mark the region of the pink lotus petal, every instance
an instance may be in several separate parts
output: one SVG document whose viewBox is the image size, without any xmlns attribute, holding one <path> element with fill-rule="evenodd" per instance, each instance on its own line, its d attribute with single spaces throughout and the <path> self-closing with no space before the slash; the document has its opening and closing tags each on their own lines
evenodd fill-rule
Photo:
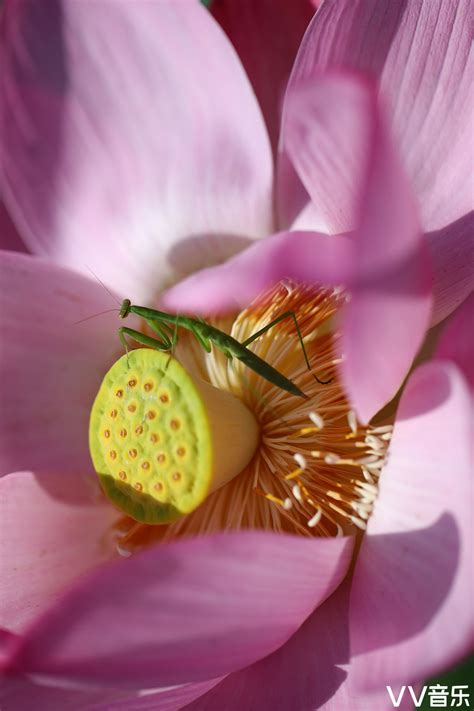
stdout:
<svg viewBox="0 0 474 711">
<path fill-rule="evenodd" d="M 339 584 L 346 573 L 353 547 L 353 538 L 309 539 L 258 532 L 242 532 L 178 541 L 157 547 L 104 568 L 71 591 L 29 630 L 11 662 L 11 671 L 48 674 L 92 683 L 133 688 L 164 686 L 213 678 L 250 664 L 281 646 L 297 629 L 308 616 Z"/>
<path fill-rule="evenodd" d="M 124 692 L 109 690 L 83 690 L 68 688 L 62 688 L 45 685 L 24 677 L 3 678 L 0 687 L 0 706 L 3 711 L 30 711 L 34 710 L 43 711 L 97 711 L 115 708 L 114 704 L 125 696 Z M 129 695 L 127 700 L 131 703 L 137 698 L 135 693 L 133 697 Z"/>
<path fill-rule="evenodd" d="M 291 225 L 291 231 L 317 231 L 326 234 L 330 232 L 325 218 L 318 206 L 312 202 L 308 202 L 303 210 L 298 215 Z"/>
<path fill-rule="evenodd" d="M 445 228 L 434 232 L 430 232 L 426 236 L 433 263 L 433 293 L 434 297 L 432 321 L 431 325 L 437 324 L 453 312 L 474 289 L 474 212 L 473 210 Z"/>
<path fill-rule="evenodd" d="M 13 649 L 18 643 L 18 635 L 4 628 L 0 628 L 0 671 L 7 661 L 10 656 Z"/>
<path fill-rule="evenodd" d="M 280 116 L 284 93 L 294 59 L 304 33 L 315 11 L 314 5 L 308 0 L 262 0 L 258 2 L 244 2 L 237 3 L 232 0 L 220 0 L 211 5 L 212 13 L 232 42 L 249 77 L 263 112 L 274 149 L 276 149 L 280 127 Z"/>
<path fill-rule="evenodd" d="M 387 691 L 384 687 L 379 687 L 375 693 L 365 693 L 352 688 L 349 681 L 350 676 L 348 676 L 345 682 L 330 699 L 317 710 L 320 711 L 393 711 L 394 706 Z M 413 699 L 408 688 L 401 698 L 397 708 L 403 711 L 413 711 Z M 398 695 L 399 689 L 395 689 L 395 696 L 398 702 Z M 416 686 L 413 693 L 418 694 Z"/>
<path fill-rule="evenodd" d="M 99 704 L 87 709 L 87 711 L 177 711 L 180 709 L 188 708 L 188 704 L 200 697 L 219 683 L 220 678 L 217 679 L 183 685 L 166 689 L 149 689 L 138 692 L 138 698 L 135 696 L 128 696 L 112 703 Z"/>
<path fill-rule="evenodd" d="M 381 695 L 367 695 L 350 689 L 347 683 L 347 667 L 349 660 L 348 616 L 350 581 L 346 580 L 311 616 L 285 645 L 275 652 L 247 668 L 229 675 L 216 686 L 190 705 L 188 711 L 202 711 L 212 709 L 224 709 L 228 711 L 240 711 L 244 709 L 271 709 L 277 711 L 308 709 L 319 709 L 327 711 L 381 711 L 391 707 L 386 691 Z M 407 703 L 399 708 L 411 708 Z"/>
<path fill-rule="evenodd" d="M 31 249 L 78 269 L 93 268 L 102 279 L 138 302 L 157 293 L 167 282 L 204 265 L 224 259 L 235 252 L 242 238 L 266 235 L 272 224 L 272 155 L 266 129 L 252 89 L 228 40 L 204 7 L 196 1 L 87 3 L 63 0 L 45 5 L 43 0 L 17 0 L 7 6 L 4 79 L 5 149 L 4 154 L 5 198 Z"/>
<path fill-rule="evenodd" d="M 10 250 L 20 252 L 26 252 L 27 249 L 23 241 L 19 235 L 3 203 L 0 198 L 0 249 Z"/>
<path fill-rule="evenodd" d="M 324 702 L 332 697 L 343 684 L 346 674 L 339 666 L 349 660 L 349 646 L 347 620 L 348 612 L 348 585 L 344 582 L 333 595 L 320 606 L 285 645 L 269 656 L 242 670 L 229 675 L 219 684 L 191 705 L 189 711 L 203 711 L 207 709 L 225 709 L 229 711 L 240 711 L 244 709 L 319 709 Z M 338 707 L 338 711 L 350 711 L 346 704 Z"/>
<path fill-rule="evenodd" d="M 229 311 L 245 307 L 255 297 L 272 284 L 286 278 L 290 278 L 311 283 L 317 282 L 332 286 L 347 282 L 352 275 L 353 245 L 346 236 L 339 235 L 334 237 L 308 232 L 287 232 L 274 235 L 251 246 L 223 265 L 207 269 L 189 277 L 167 291 L 162 297 L 161 304 L 171 310 L 203 314 Z"/>
<path fill-rule="evenodd" d="M 424 229 L 433 230 L 446 226 L 472 209 L 472 194 L 470 183 L 472 157 L 471 78 L 469 0 L 449 0 L 441 4 L 416 0 L 404 3 L 381 0 L 327 0 L 322 5 L 308 29 L 296 60 L 286 98 L 290 97 L 293 86 L 312 78 L 326 68 L 342 67 L 360 70 L 380 79 L 382 96 L 389 107 L 395 137 L 400 147 L 403 160 L 419 201 Z M 290 171 L 283 160 L 284 173 L 279 190 L 280 197 L 289 199 L 288 204 L 280 206 L 288 221 L 294 218 L 305 205 L 293 199 L 298 193 L 298 176 Z"/>
<path fill-rule="evenodd" d="M 48 606 L 52 604 L 62 590 L 80 575 L 116 555 L 114 543 L 106 538 L 107 529 L 118 516 L 117 512 L 100 496 L 96 482 L 80 476 L 66 477 L 61 474 L 43 474 L 37 478 L 32 472 L 17 472 L 0 479 L 0 518 L 1 522 L 0 553 L 2 577 L 0 596 L 0 623 L 10 631 L 21 632 Z"/>
<path fill-rule="evenodd" d="M 177 711 L 213 687 L 219 680 L 215 680 L 185 685 L 171 689 L 153 690 L 146 690 L 138 692 L 127 692 L 111 689 L 89 690 L 65 686 L 65 688 L 45 685 L 47 680 L 37 678 L 33 681 L 24 677 L 8 677 L 2 681 L 0 689 L 0 700 L 2 711 L 31 711 L 35 709 L 43 711 Z"/>
<path fill-rule="evenodd" d="M 355 685 L 361 690 L 378 689 L 386 684 L 405 684 L 425 678 L 456 661 L 469 651 L 473 633 L 472 544 L 473 530 L 472 505 L 472 477 L 470 457 L 470 398 L 465 383 L 456 367 L 448 363 L 434 362 L 420 367 L 409 380 L 401 400 L 387 464 L 381 480 L 379 496 L 360 551 L 354 577 L 350 618 Z"/>
<path fill-rule="evenodd" d="M 0 287 L 2 295 L 2 307 L 0 311 L 0 326 L 3 342 L 0 352 L 1 381 L 0 392 L 3 405 L 0 411 L 0 473 L 24 469 L 63 471 L 64 476 L 71 472 L 93 471 L 88 450 L 88 422 L 91 405 L 106 371 L 122 351 L 117 335 L 117 313 L 102 315 L 80 323 L 76 322 L 107 309 L 118 309 L 113 299 L 99 284 L 66 269 L 49 264 L 36 257 L 3 251 L 0 255 Z"/>
<path fill-rule="evenodd" d="M 389 51 L 381 79 L 381 92 L 390 106 L 394 133 L 409 176 L 418 199 L 423 227 L 426 231 L 443 228 L 473 209 L 473 197 L 470 185 L 474 144 L 472 127 L 473 75 L 470 22 L 470 0 L 449 0 L 440 4 L 418 0 L 411 0 L 406 5 L 394 40 Z"/>
<path fill-rule="evenodd" d="M 371 90 L 361 86 L 363 80 L 341 73 L 330 72 L 313 77 L 311 82 L 297 84 L 293 81 L 286 94 L 281 146 L 287 153 L 312 201 L 327 228 L 327 232 L 334 234 L 350 231 L 356 227 L 360 209 L 360 196 L 367 178 L 367 166 L 372 148 L 373 130 L 374 96 Z"/>
<path fill-rule="evenodd" d="M 442 320 L 464 299 L 472 288 L 472 250 L 464 237 L 466 216 L 472 209 L 471 171 L 473 140 L 471 113 L 472 97 L 472 59 L 468 53 L 471 45 L 468 0 L 450 0 L 442 4 L 412 0 L 408 3 L 388 3 L 383 0 L 342 0 L 325 2 L 310 25 L 299 52 L 285 99 L 285 116 L 294 91 L 302 82 L 311 83 L 325 68 L 342 67 L 361 70 L 380 79 L 382 99 L 389 108 L 393 131 L 419 204 L 421 225 L 428 235 L 434 258 L 434 294 L 433 324 Z M 280 200 L 279 210 L 286 225 L 295 220 L 299 229 L 321 229 L 325 219 L 320 210 L 334 195 L 331 181 L 319 185 L 316 210 L 306 211 L 308 196 L 286 150 L 281 156 L 278 193 Z M 284 121 L 283 126 L 283 147 L 287 146 Z M 307 219 L 298 218 L 303 211 Z M 335 229 L 328 223 L 328 231 Z"/>
<path fill-rule="evenodd" d="M 320 206 L 333 226 L 355 227 L 354 242 L 353 279 L 347 284 L 352 299 L 344 310 L 342 325 L 344 361 L 340 372 L 350 400 L 362 421 L 368 421 L 398 390 L 423 339 L 429 323 L 431 303 L 428 257 L 421 238 L 415 203 L 386 127 L 383 115 L 377 108 L 374 87 L 360 77 L 340 72 L 330 72 L 313 79 L 311 86 L 295 87 L 288 100 L 286 121 L 288 149 L 315 201 L 320 193 Z M 327 202 L 318 189 L 325 186 L 328 191 Z M 340 203 L 334 200 L 331 195 L 340 196 Z"/>
<path fill-rule="evenodd" d="M 390 45 L 393 40 L 404 7 L 399 3 L 388 3 L 375 0 L 326 0 L 319 9 L 307 31 L 295 61 L 284 104 L 284 117 L 286 112 L 287 99 L 291 96 L 295 86 L 312 79 L 314 75 L 319 75 L 322 69 L 337 67 L 345 67 L 378 74 L 382 71 Z M 282 129 L 283 145 L 278 177 L 279 211 L 284 224 L 291 224 L 304 207 L 307 194 L 302 188 L 301 180 L 296 171 L 291 169 L 292 162 L 286 151 L 285 120 Z"/>
<path fill-rule="evenodd" d="M 436 350 L 435 357 L 441 359 L 450 360 L 456 364 L 466 378 L 472 390 L 474 390 L 474 340 L 473 336 L 474 326 L 474 294 L 471 294 L 454 313 L 442 333 Z"/>
<path fill-rule="evenodd" d="M 40 708 L 49 711 L 128 711 L 176 711 L 207 692 L 220 682 L 221 678 L 197 683 L 158 689 L 146 689 L 135 692 L 110 689 L 94 690 L 83 686 L 75 687 L 58 679 L 35 676 L 33 680 L 24 676 L 3 676 L 0 686 L 0 703 L 2 711 L 29 711 L 33 708 Z M 13 645 L 18 645 L 18 636 L 0 628 L 0 665 L 4 661 L 3 657 L 8 658 L 8 649 Z"/>
</svg>

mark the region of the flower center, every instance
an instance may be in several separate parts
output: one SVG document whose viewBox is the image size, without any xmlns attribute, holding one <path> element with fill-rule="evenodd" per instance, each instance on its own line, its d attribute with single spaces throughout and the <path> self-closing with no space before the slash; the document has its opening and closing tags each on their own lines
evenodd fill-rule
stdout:
<svg viewBox="0 0 474 711">
<path fill-rule="evenodd" d="M 223 480 L 213 473 L 219 483 L 202 486 L 205 496 L 192 498 L 194 509 L 165 526 L 144 525 L 126 516 L 117 523 L 117 531 L 121 539 L 117 550 L 125 555 L 145 545 L 182 536 L 193 536 L 217 531 L 256 528 L 308 536 L 334 536 L 365 529 L 376 496 L 378 480 L 392 431 L 392 425 L 363 426 L 358 422 L 338 379 L 337 368 L 342 359 L 336 316 L 346 296 L 340 291 L 281 284 L 262 296 L 234 319 L 213 320 L 212 324 L 242 343 L 288 310 L 295 313 L 311 368 L 309 372 L 292 318 L 285 319 L 248 345 L 249 349 L 292 381 L 304 392 L 308 400 L 292 395 L 263 378 L 237 359 L 231 360 L 215 347 L 208 355 L 191 334 L 180 332 L 175 356 L 186 369 L 192 382 L 204 382 L 242 404 L 258 423 L 260 438 L 254 454 L 255 440 L 247 446 L 250 430 L 224 425 L 227 406 L 223 401 L 214 409 L 221 424 L 218 435 L 220 451 L 227 453 L 227 465 L 240 449 L 244 453 Z M 174 452 L 178 452 L 180 433 L 171 429 L 170 420 L 166 435 Z M 100 428 L 107 429 L 107 421 L 100 419 Z M 166 481 L 167 491 L 172 489 L 172 481 Z M 180 513 L 186 513 L 182 505 L 178 505 Z"/>
</svg>

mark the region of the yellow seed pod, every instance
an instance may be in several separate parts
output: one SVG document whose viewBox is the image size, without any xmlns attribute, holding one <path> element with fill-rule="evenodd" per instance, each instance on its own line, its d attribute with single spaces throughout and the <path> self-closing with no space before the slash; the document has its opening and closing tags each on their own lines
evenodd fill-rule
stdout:
<svg viewBox="0 0 474 711">
<path fill-rule="evenodd" d="M 122 511 L 136 520 L 147 524 L 162 524 L 170 522 L 194 510 L 210 492 L 225 484 L 244 468 L 254 453 L 259 435 L 257 423 L 242 402 L 229 394 L 191 377 L 178 361 L 165 353 L 149 349 L 137 349 L 119 359 L 106 374 L 92 408 L 89 429 L 89 444 L 92 460 L 105 494 Z"/>
</svg>

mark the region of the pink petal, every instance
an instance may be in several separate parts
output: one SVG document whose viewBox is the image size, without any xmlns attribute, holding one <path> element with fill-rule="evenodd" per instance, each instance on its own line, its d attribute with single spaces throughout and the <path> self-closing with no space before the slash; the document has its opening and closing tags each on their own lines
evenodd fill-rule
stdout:
<svg viewBox="0 0 474 711">
<path fill-rule="evenodd" d="M 457 367 L 447 363 L 434 362 L 420 367 L 409 380 L 401 400 L 387 464 L 381 480 L 379 496 L 361 548 L 354 577 L 350 618 L 351 626 L 351 647 L 354 654 L 354 682 L 359 689 L 379 689 L 387 684 L 404 684 L 423 679 L 456 661 L 469 651 L 473 635 L 472 540 L 473 532 L 470 445 L 470 396 Z"/>
<path fill-rule="evenodd" d="M 200 711 L 206 709 L 225 709 L 229 711 L 239 711 L 243 709 L 319 709 L 324 702 L 332 697 L 343 684 L 346 674 L 339 666 L 348 661 L 349 654 L 347 621 L 348 609 L 348 585 L 343 583 L 324 604 L 320 606 L 286 644 L 269 656 L 242 670 L 229 675 L 218 685 L 192 704 L 189 711 Z M 338 711 L 350 711 L 346 704 L 338 707 Z"/>
<path fill-rule="evenodd" d="M 138 698 L 135 696 L 127 696 L 120 700 L 109 703 L 95 705 L 86 711 L 177 711 L 185 708 L 196 699 L 200 697 L 219 683 L 220 679 L 215 679 L 202 682 L 187 684 L 167 689 L 158 689 L 160 690 L 149 689 L 138 692 Z"/>
<path fill-rule="evenodd" d="M 362 79 L 339 73 L 329 72 L 313 77 L 311 82 L 297 84 L 293 81 L 287 92 L 281 144 L 295 167 L 317 211 L 326 227 L 326 231 L 333 235 L 355 229 L 359 216 L 360 194 L 366 180 L 367 164 L 372 150 L 374 99 L 371 89 L 362 87 Z"/>
<path fill-rule="evenodd" d="M 3 406 L 0 410 L 0 459 L 1 473 L 23 469 L 60 471 L 64 473 L 92 471 L 88 448 L 88 424 L 90 409 L 104 374 L 122 351 L 116 332 L 118 307 L 100 284 L 70 271 L 50 264 L 36 257 L 3 251 L 0 255 L 0 288 L 2 295 L 2 308 L 0 312 L 0 329 L 4 340 L 0 355 L 0 393 Z M 81 320 L 110 309 L 116 311 L 77 324 Z"/>
<path fill-rule="evenodd" d="M 39 711 L 96 711 L 115 708 L 114 704 L 120 699 L 124 697 L 124 693 L 111 690 L 82 690 L 49 686 L 22 677 L 8 678 L 2 680 L 0 688 L 0 702 L 2 711 L 31 711 L 35 708 Z M 137 695 L 128 696 L 128 702 L 132 703 Z M 130 711 L 134 706 L 130 705 Z"/>
<path fill-rule="evenodd" d="M 5 664 L 11 654 L 13 648 L 18 642 L 18 636 L 14 633 L 4 628 L 0 628 L 0 670 Z"/>
<path fill-rule="evenodd" d="M 407 4 L 388 55 L 381 80 L 381 91 L 391 107 L 393 127 L 407 171 L 415 190 L 420 207 L 423 227 L 427 230 L 443 228 L 473 209 L 473 198 L 470 186 L 474 145 L 472 127 L 472 62 L 469 0 L 449 0 L 440 4 L 418 0 Z"/>
<path fill-rule="evenodd" d="M 221 678 L 197 683 L 157 689 L 146 689 L 133 692 L 106 688 L 101 690 L 89 688 L 85 685 L 76 687 L 60 679 L 36 676 L 32 679 L 21 675 L 3 676 L 0 686 L 0 702 L 2 711 L 29 711 L 33 708 L 54 711 L 176 711 L 207 692 L 220 682 Z M 0 663 L 4 662 L 8 648 L 18 643 L 18 636 L 0 628 Z"/>
<path fill-rule="evenodd" d="M 232 0 L 220 0 L 210 6 L 215 18 L 223 28 L 235 47 L 251 82 L 262 109 L 274 149 L 276 149 L 280 127 L 281 106 L 287 81 L 303 35 L 316 9 L 310 0 L 294 0 L 290 3 L 286 0 L 261 0 L 257 3 L 248 2 L 237 3 Z"/>
<path fill-rule="evenodd" d="M 296 58 L 284 103 L 284 115 L 295 86 L 304 82 L 309 81 L 323 69 L 334 67 L 354 68 L 366 72 L 380 74 L 403 11 L 403 6 L 399 3 L 388 3 L 380 1 L 352 0 L 324 1 L 311 22 Z M 306 191 L 302 187 L 300 177 L 296 171 L 291 169 L 292 161 L 286 150 L 286 126 L 284 120 L 282 130 L 282 149 L 278 178 L 279 211 L 284 224 L 290 224 L 305 206 Z"/>
<path fill-rule="evenodd" d="M 474 390 L 474 340 L 472 336 L 474 324 L 474 294 L 471 294 L 454 313 L 443 331 L 437 347 L 435 357 L 442 359 L 449 360 L 456 364 L 466 378 L 472 390 Z"/>
<path fill-rule="evenodd" d="M 61 474 L 43 474 L 38 477 L 30 472 L 17 472 L 0 479 L 0 516 L 2 532 L 0 547 L 2 582 L 0 593 L 0 624 L 12 631 L 21 632 L 48 606 L 52 604 L 64 588 L 82 574 L 115 555 L 114 543 L 106 538 L 107 529 L 118 516 L 117 512 L 99 495 L 94 481 L 80 476 L 66 477 Z"/>
<path fill-rule="evenodd" d="M 380 0 L 340 0 L 324 2 L 309 27 L 297 57 L 285 102 L 291 97 L 293 87 L 304 80 L 310 80 L 324 68 L 343 67 L 360 70 L 380 79 L 383 100 L 390 108 L 394 134 L 400 146 L 404 164 L 419 200 L 425 230 L 440 229 L 472 209 L 472 193 L 470 186 L 472 139 L 470 62 L 469 53 L 470 43 L 469 0 L 449 0 L 441 4 L 419 0 L 403 3 Z M 297 176 L 286 168 L 280 192 L 283 198 L 287 195 L 294 203 L 280 206 L 287 217 L 293 209 L 293 219 L 304 204 L 294 204 Z"/>
<path fill-rule="evenodd" d="M 43 711 L 177 711 L 217 684 L 216 680 L 181 686 L 169 690 L 134 692 L 133 693 L 108 689 L 96 690 L 88 690 L 67 687 L 63 688 L 45 685 L 45 681 L 36 677 L 34 682 L 27 678 L 17 677 L 10 677 L 3 680 L 0 690 L 0 699 L 2 711 L 31 711 L 35 709 Z"/>
<path fill-rule="evenodd" d="M 443 229 L 428 233 L 426 236 L 433 263 L 433 291 L 434 299 L 433 308 L 432 325 L 439 323 L 454 311 L 474 289 L 474 211 L 472 211 Z"/>
<path fill-rule="evenodd" d="M 416 207 L 412 194 L 389 136 L 383 116 L 377 108 L 374 86 L 357 76 L 340 72 L 329 72 L 313 78 L 311 85 L 295 86 L 287 94 L 286 125 L 288 151 L 314 201 L 334 229 L 355 228 L 354 243 L 353 279 L 347 285 L 351 293 L 351 299 L 343 314 L 342 330 L 345 359 L 340 372 L 350 398 L 361 420 L 368 421 L 397 391 L 423 339 L 430 317 L 430 278 L 427 253 L 421 238 Z"/>
<path fill-rule="evenodd" d="M 334 237 L 308 232 L 287 232 L 274 235 L 249 247 L 223 265 L 207 269 L 189 277 L 167 291 L 160 300 L 164 308 L 202 314 L 229 311 L 242 308 L 269 286 L 285 278 L 290 278 L 305 282 L 318 282 L 327 285 L 338 285 L 350 279 L 353 259 L 353 243 L 345 236 L 339 235 Z"/>
<path fill-rule="evenodd" d="M 309 539 L 258 532 L 243 532 L 175 542 L 157 547 L 104 568 L 71 591 L 29 630 L 11 663 L 12 670 L 60 676 L 77 680 L 130 688 L 164 686 L 214 678 L 247 665 L 277 649 L 292 635 L 313 610 L 337 587 L 347 571 L 354 539 Z"/>
<path fill-rule="evenodd" d="M 428 236 L 434 259 L 434 294 L 433 324 L 442 320 L 466 297 L 472 287 L 472 251 L 463 237 L 465 216 L 472 210 L 471 170 L 473 139 L 471 114 L 472 96 L 472 60 L 470 56 L 469 5 L 468 0 L 450 0 L 442 4 L 412 0 L 408 3 L 388 3 L 383 0 L 342 0 L 338 2 L 325 2 L 310 25 L 299 52 L 285 99 L 285 112 L 294 90 L 302 81 L 311 82 L 324 68 L 341 67 L 361 70 L 380 79 L 382 100 L 388 107 L 394 133 L 403 161 L 417 197 L 423 230 L 432 232 Z M 278 194 L 280 199 L 279 212 L 283 217 L 283 224 L 291 224 L 307 206 L 308 196 L 287 152 L 283 152 L 280 161 Z M 321 187 L 317 204 L 309 221 L 296 219 L 298 229 L 320 229 L 324 223 L 320 208 L 329 197 L 330 184 Z M 286 142 L 284 122 L 283 127 L 283 146 Z"/>
<path fill-rule="evenodd" d="M 312 202 L 308 202 L 303 210 L 298 215 L 291 225 L 291 230 L 300 231 L 300 230 L 315 231 L 321 232 L 325 234 L 329 234 L 329 230 L 326 219 L 317 205 Z"/>
<path fill-rule="evenodd" d="M 247 668 L 229 675 L 216 686 L 190 705 L 189 711 L 202 711 L 212 709 L 224 709 L 228 711 L 240 711 L 244 709 L 271 709 L 277 711 L 308 709 L 323 709 L 327 711 L 380 711 L 391 707 L 387 693 L 373 697 L 348 688 L 346 668 L 349 661 L 348 609 L 350 583 L 347 579 L 311 616 L 287 643 L 275 652 Z"/>
<path fill-rule="evenodd" d="M 394 706 L 386 689 L 372 693 L 365 693 L 351 688 L 348 677 L 338 690 L 335 695 L 319 708 L 318 711 L 393 711 Z M 413 699 L 407 688 L 397 707 L 403 711 L 413 711 Z M 399 689 L 394 689 L 397 702 Z M 418 696 L 416 687 L 413 692 Z"/>
<path fill-rule="evenodd" d="M 30 248 L 81 270 L 90 265 L 102 279 L 138 302 L 157 293 L 164 284 L 199 267 L 224 259 L 235 252 L 242 238 L 267 234 L 272 224 L 272 156 L 265 126 L 252 89 L 228 40 L 204 7 L 195 1 L 86 3 L 64 0 L 45 6 L 43 0 L 18 0 L 7 7 L 4 88 L 6 137 L 4 154 L 5 198 Z"/>
<path fill-rule="evenodd" d="M 27 249 L 23 241 L 19 235 L 3 203 L 0 198 L 0 249 L 22 252 L 26 252 Z"/>
</svg>

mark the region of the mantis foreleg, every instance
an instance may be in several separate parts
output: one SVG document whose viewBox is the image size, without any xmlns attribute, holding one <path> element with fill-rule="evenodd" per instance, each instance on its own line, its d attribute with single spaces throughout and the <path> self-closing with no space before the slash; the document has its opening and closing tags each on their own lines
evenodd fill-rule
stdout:
<svg viewBox="0 0 474 711">
<path fill-rule="evenodd" d="M 119 328 L 119 337 L 124 346 L 128 357 L 128 345 L 124 335 L 127 335 L 139 343 L 149 346 L 156 350 L 163 351 L 170 351 L 170 359 L 178 339 L 177 324 L 173 330 L 166 324 L 161 324 L 151 319 L 144 319 L 151 329 L 160 336 L 159 340 L 135 330 L 125 327 Z M 164 370 L 166 371 L 169 364 L 169 358 Z M 171 332 L 172 337 L 169 336 Z"/>
<path fill-rule="evenodd" d="M 137 342 L 151 347 L 160 351 L 168 351 L 171 347 L 171 341 L 167 337 L 160 341 L 160 340 L 153 338 L 133 329 L 122 327 L 119 330 L 119 337 L 128 354 L 128 345 L 124 335 L 127 335 Z"/>
</svg>

